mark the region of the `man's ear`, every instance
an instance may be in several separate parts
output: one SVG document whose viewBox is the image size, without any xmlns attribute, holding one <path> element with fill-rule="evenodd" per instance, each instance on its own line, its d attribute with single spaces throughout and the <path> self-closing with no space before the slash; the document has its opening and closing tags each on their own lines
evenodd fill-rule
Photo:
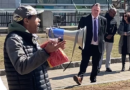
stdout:
<svg viewBox="0 0 130 90">
<path fill-rule="evenodd" d="M 23 20 L 25 24 L 28 24 L 29 22 L 27 18 L 23 18 L 25 19 Z"/>
</svg>

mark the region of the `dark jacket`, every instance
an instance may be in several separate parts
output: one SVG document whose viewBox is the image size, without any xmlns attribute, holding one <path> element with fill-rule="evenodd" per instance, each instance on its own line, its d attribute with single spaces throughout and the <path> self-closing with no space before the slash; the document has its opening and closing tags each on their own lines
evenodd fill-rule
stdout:
<svg viewBox="0 0 130 90">
<path fill-rule="evenodd" d="M 120 25 L 119 24 L 118 33 L 120 35 L 120 39 L 119 39 L 119 53 L 122 54 L 122 48 L 124 43 L 124 35 L 123 35 L 125 31 L 127 33 L 127 45 L 126 45 L 127 46 L 127 51 L 126 52 L 130 53 L 130 24 L 127 24 L 127 27 L 125 27 L 126 22 L 124 20 L 121 21 Z M 124 28 L 127 28 L 127 30 L 124 30 Z M 127 32 L 126 31 L 127 31 Z"/>
<path fill-rule="evenodd" d="M 89 48 L 90 47 L 93 35 L 92 19 L 92 18 L 91 14 L 87 16 L 80 19 L 79 26 L 77 27 L 82 28 L 84 28 L 86 25 L 87 29 L 86 38 L 85 47 L 83 51 L 84 54 Z M 105 40 L 104 42 L 104 36 L 106 32 L 107 24 L 107 22 L 105 18 L 101 16 L 99 16 L 98 19 L 98 26 L 99 24 L 98 29 L 98 45 L 100 53 L 102 53 L 102 52 L 104 48 L 104 44 Z"/>
<path fill-rule="evenodd" d="M 87 17 L 84 16 L 82 17 L 81 17 L 78 25 L 78 29 L 82 28 L 83 26 L 84 28 L 84 19 Z"/>
<path fill-rule="evenodd" d="M 9 89 L 10 90 L 51 90 L 51 86 L 49 80 L 47 72 L 47 66 L 48 68 L 47 60 L 49 56 L 49 54 L 43 49 L 41 49 L 36 40 L 37 40 L 37 36 L 28 32 L 24 27 L 19 24 L 15 22 L 12 22 L 9 27 L 9 29 L 10 33 L 7 36 L 5 40 L 4 47 L 4 57 L 5 69 L 8 83 Z"/>
<path fill-rule="evenodd" d="M 117 28 L 117 21 L 108 14 L 110 13 L 106 13 L 105 17 L 107 20 L 107 30 L 105 36 L 106 37 L 104 37 L 106 42 L 110 42 L 113 43 L 114 41 L 114 35 L 116 34 Z M 111 39 L 109 39 L 105 38 L 109 35 L 113 35 Z"/>
</svg>

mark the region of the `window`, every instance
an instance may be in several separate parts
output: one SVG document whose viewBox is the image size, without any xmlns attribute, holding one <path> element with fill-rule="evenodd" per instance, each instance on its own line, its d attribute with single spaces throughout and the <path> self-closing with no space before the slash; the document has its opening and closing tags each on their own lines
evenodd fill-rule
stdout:
<svg viewBox="0 0 130 90">
<path fill-rule="evenodd" d="M 107 4 L 108 3 L 107 0 L 96 0 L 97 3 L 103 4 Z M 109 0 L 110 5 L 112 2 L 112 0 Z"/>
<path fill-rule="evenodd" d="M 43 3 L 43 0 L 37 0 L 37 3 Z"/>
<path fill-rule="evenodd" d="M 21 3 L 38 3 L 51 4 L 73 4 L 72 0 L 21 0 Z M 102 4 L 107 4 L 107 0 L 73 0 L 75 4 L 94 4 L 96 2 Z M 110 5 L 112 2 L 112 0 L 109 0 Z"/>
<path fill-rule="evenodd" d="M 75 4 L 84 4 L 84 1 L 86 0 L 73 0 Z"/>
<path fill-rule="evenodd" d="M 50 4 L 55 4 L 56 2 L 56 0 L 43 0 L 43 3 Z"/>
<path fill-rule="evenodd" d="M 56 0 L 57 2 L 57 4 L 71 4 L 71 0 Z"/>
<path fill-rule="evenodd" d="M 107 2 L 107 0 L 96 0 L 96 2 L 102 4 L 106 4 Z"/>
<path fill-rule="evenodd" d="M 21 3 L 37 3 L 37 0 L 21 0 Z"/>
<path fill-rule="evenodd" d="M 94 4 L 96 0 L 84 0 L 84 3 L 87 4 Z"/>
</svg>

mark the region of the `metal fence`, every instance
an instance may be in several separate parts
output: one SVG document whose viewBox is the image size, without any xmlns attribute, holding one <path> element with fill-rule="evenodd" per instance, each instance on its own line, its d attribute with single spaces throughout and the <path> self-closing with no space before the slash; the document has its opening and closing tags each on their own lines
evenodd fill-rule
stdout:
<svg viewBox="0 0 130 90">
<path fill-rule="evenodd" d="M 88 15 L 85 13 L 77 13 L 79 14 L 75 13 L 54 13 L 54 17 L 53 21 L 54 25 L 61 26 L 77 26 L 81 17 L 84 15 Z"/>
<path fill-rule="evenodd" d="M 79 14 L 75 13 L 54 13 L 53 17 L 54 15 L 53 23 L 55 27 L 55 25 L 58 26 L 56 25 L 61 26 L 74 26 L 78 25 L 79 19 L 80 21 L 81 16 L 86 15 L 82 13 L 77 13 Z M 0 27 L 7 27 L 10 22 L 11 22 L 13 13 L 11 12 L 0 12 Z"/>
<path fill-rule="evenodd" d="M 84 16 L 85 16 L 90 13 L 54 13 L 53 16 L 54 16 L 53 21 L 53 25 L 56 26 L 77 26 L 81 17 Z M 13 13 L 11 12 L 0 12 L 0 27 L 8 27 L 8 25 L 12 20 Z"/>
<path fill-rule="evenodd" d="M 88 15 L 89 14 L 91 13 L 54 13 L 54 17 L 53 24 L 59 26 L 77 26 L 79 22 L 81 17 L 84 16 L 84 17 Z M 101 13 L 100 15 L 104 16 L 105 13 Z"/>
<path fill-rule="evenodd" d="M 0 27 L 8 27 L 8 24 L 11 22 L 13 13 L 9 12 L 0 12 Z"/>
</svg>

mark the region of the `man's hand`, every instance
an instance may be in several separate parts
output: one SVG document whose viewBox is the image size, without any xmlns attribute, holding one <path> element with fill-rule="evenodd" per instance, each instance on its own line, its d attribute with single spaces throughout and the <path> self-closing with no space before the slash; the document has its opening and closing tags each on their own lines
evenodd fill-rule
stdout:
<svg viewBox="0 0 130 90">
<path fill-rule="evenodd" d="M 110 39 L 111 39 L 113 35 L 109 35 L 105 38 Z"/>
<path fill-rule="evenodd" d="M 66 44 L 66 41 L 64 41 L 65 43 L 60 46 L 61 49 L 65 49 L 65 44 Z M 61 43 L 61 42 L 58 42 L 58 43 Z M 63 41 L 62 41 L 63 42 Z"/>
<path fill-rule="evenodd" d="M 66 42 L 67 41 L 63 41 L 58 43 L 54 41 L 49 41 L 45 48 L 44 49 L 49 53 L 56 51 L 58 48 L 64 48 L 64 46 Z"/>
<path fill-rule="evenodd" d="M 123 35 L 126 36 L 127 36 L 127 33 L 125 31 Z"/>
<path fill-rule="evenodd" d="M 60 37 L 58 38 L 58 43 L 62 42 L 64 40 Z M 65 49 L 65 45 L 64 45 L 60 47 L 61 49 Z M 65 41 L 65 42 L 67 42 Z M 65 44 L 67 44 L 65 43 Z"/>
</svg>

